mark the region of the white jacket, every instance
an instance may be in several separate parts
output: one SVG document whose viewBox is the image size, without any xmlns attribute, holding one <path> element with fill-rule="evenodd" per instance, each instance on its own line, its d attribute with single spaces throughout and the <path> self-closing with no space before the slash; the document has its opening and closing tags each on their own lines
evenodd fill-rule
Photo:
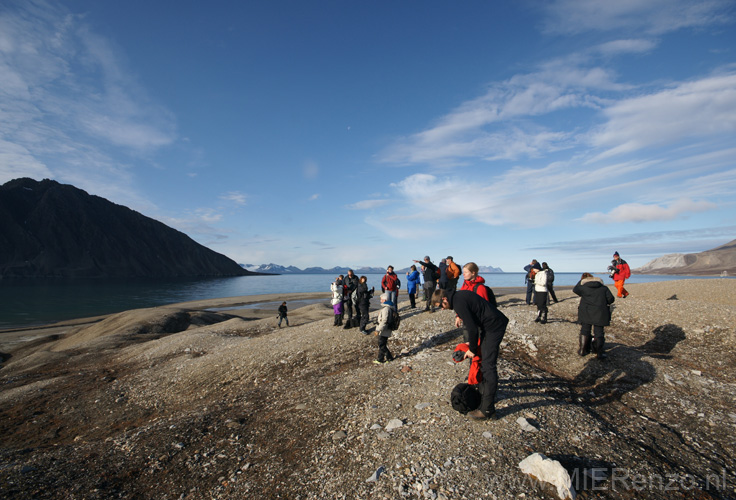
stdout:
<svg viewBox="0 0 736 500">
<path fill-rule="evenodd" d="M 548 276 L 547 270 L 543 270 L 536 273 L 534 280 L 535 292 L 548 292 L 547 286 Z"/>
</svg>

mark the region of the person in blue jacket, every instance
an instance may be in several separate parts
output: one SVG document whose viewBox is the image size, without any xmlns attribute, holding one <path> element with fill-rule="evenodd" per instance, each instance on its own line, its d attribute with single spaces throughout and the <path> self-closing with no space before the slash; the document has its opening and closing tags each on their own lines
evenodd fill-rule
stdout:
<svg viewBox="0 0 736 500">
<path fill-rule="evenodd" d="M 417 269 L 415 265 L 412 265 L 410 269 L 406 274 L 407 278 L 407 292 L 409 296 L 411 307 L 412 309 L 416 308 L 416 295 L 417 287 L 420 282 L 421 276 Z"/>
</svg>

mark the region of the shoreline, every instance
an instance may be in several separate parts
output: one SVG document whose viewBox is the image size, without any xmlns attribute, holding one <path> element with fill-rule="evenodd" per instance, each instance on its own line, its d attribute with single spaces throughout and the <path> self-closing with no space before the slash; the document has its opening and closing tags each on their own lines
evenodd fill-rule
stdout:
<svg viewBox="0 0 736 500">
<path fill-rule="evenodd" d="M 250 320 L 265 319 L 275 315 L 279 304 L 285 300 L 289 308 L 289 317 L 301 308 L 330 299 L 331 292 L 301 292 L 297 293 L 250 295 L 188 301 L 140 309 L 183 309 L 193 311 L 211 310 L 224 312 Z M 10 351 L 28 342 L 54 335 L 62 335 L 73 329 L 97 323 L 107 318 L 127 311 L 89 317 L 83 317 L 43 324 L 18 326 L 0 329 L 0 353 Z M 497 296 L 524 294 L 526 287 L 498 287 L 493 289 Z M 381 292 L 377 292 L 372 301 L 371 310 L 379 305 L 377 299 Z M 559 286 L 555 290 L 570 290 L 573 286 Z M 407 300 L 407 293 L 400 293 L 399 300 Z"/>
</svg>

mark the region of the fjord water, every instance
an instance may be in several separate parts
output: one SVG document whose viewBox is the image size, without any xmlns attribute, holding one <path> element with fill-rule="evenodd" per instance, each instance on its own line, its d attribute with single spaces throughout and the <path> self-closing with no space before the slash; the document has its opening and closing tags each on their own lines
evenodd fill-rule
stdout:
<svg viewBox="0 0 736 500">
<path fill-rule="evenodd" d="M 64 320 L 102 315 L 128 310 L 196 300 L 255 295 L 312 292 L 329 292 L 331 283 L 336 277 L 329 274 L 298 274 L 292 275 L 250 276 L 206 279 L 138 279 L 119 280 L 103 279 L 28 279 L 22 280 L 0 279 L 0 329 L 46 324 Z M 490 287 L 524 287 L 524 273 L 490 273 L 484 275 Z M 634 275 L 627 283 L 635 283 L 693 278 L 684 276 Z M 580 278 L 581 273 L 555 273 L 555 286 L 573 286 Z M 383 275 L 367 275 L 369 287 L 373 286 L 380 290 L 380 281 Z M 399 274 L 402 281 L 401 297 L 405 292 L 405 275 Z M 609 277 L 600 274 L 606 284 L 613 284 Z"/>
</svg>

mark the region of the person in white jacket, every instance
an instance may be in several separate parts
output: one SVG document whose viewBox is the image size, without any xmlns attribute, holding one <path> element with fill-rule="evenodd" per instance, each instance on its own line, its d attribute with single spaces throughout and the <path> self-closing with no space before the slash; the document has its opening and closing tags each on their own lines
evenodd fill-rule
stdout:
<svg viewBox="0 0 736 500">
<path fill-rule="evenodd" d="M 537 306 L 538 314 L 534 322 L 538 322 L 545 325 L 547 322 L 548 309 L 547 305 L 548 301 L 548 293 L 547 282 L 549 277 L 548 268 L 546 263 L 542 263 L 542 270 L 537 272 L 534 278 L 534 302 Z"/>
<path fill-rule="evenodd" d="M 387 346 L 388 338 L 392 337 L 392 331 L 389 326 L 392 314 L 399 314 L 394 309 L 394 304 L 389 299 L 389 295 L 385 293 L 380 296 L 381 307 L 377 319 L 377 325 L 375 333 L 378 337 L 378 358 L 372 362 L 378 364 L 382 364 L 388 361 L 393 361 L 394 358 Z"/>
</svg>

